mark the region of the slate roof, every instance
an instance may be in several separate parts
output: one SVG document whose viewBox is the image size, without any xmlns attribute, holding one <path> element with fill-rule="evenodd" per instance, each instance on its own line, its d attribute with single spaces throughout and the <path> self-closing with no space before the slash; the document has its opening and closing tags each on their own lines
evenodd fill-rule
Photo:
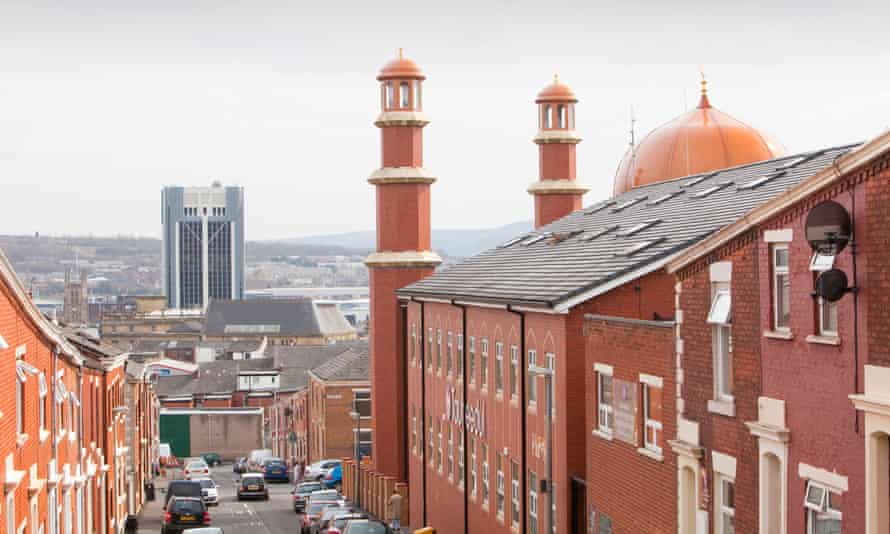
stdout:
<svg viewBox="0 0 890 534">
<path fill-rule="evenodd" d="M 675 254 L 739 219 L 754 208 L 772 199 L 828 166 L 837 158 L 859 145 L 853 144 L 804 153 L 640 187 L 572 213 L 552 223 L 450 267 L 439 270 L 429 277 L 400 289 L 397 293 L 403 296 L 464 299 L 479 302 L 507 303 L 531 307 L 554 308 L 627 275 L 641 275 Z M 637 225 L 652 223 L 648 228 Z"/>
<path fill-rule="evenodd" d="M 61 327 L 60 330 L 67 340 L 79 349 L 84 356 L 90 356 L 96 358 L 114 358 L 123 354 L 126 352 L 119 347 L 106 341 L 98 339 L 81 329 L 70 327 Z"/>
<path fill-rule="evenodd" d="M 176 323 L 167 330 L 167 333 L 187 333 L 200 334 L 203 327 L 202 322 L 197 320 L 190 320 Z"/>
<path fill-rule="evenodd" d="M 327 316 L 320 321 L 316 308 L 310 299 L 258 299 L 254 300 L 219 300 L 211 301 L 206 316 L 204 331 L 205 335 L 254 336 L 280 336 L 313 337 L 354 331 L 344 319 L 348 329 L 340 330 L 331 330 L 333 323 Z"/>
<path fill-rule="evenodd" d="M 356 344 L 351 346 L 345 351 L 319 366 L 312 369 L 312 374 L 321 380 L 330 381 L 368 381 L 370 376 L 369 367 L 369 352 L 367 344 L 361 345 Z"/>
<path fill-rule="evenodd" d="M 280 391 L 292 391 L 304 388 L 308 385 L 308 371 L 309 371 L 342 354 L 353 349 L 367 351 L 367 341 L 319 345 L 285 346 L 278 345 L 267 348 L 266 355 L 274 360 L 276 367 L 281 368 L 280 379 Z"/>
<path fill-rule="evenodd" d="M 266 371 L 274 369 L 274 361 L 266 358 L 247 360 L 218 360 L 199 364 L 196 374 L 159 376 L 157 380 L 157 393 L 159 397 L 199 394 L 224 393 L 230 393 L 236 390 L 238 373 L 245 371 Z"/>
</svg>

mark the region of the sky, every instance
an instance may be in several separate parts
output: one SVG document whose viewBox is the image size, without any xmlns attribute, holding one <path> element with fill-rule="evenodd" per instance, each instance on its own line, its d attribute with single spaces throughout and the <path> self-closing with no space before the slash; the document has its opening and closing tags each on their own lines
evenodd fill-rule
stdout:
<svg viewBox="0 0 890 534">
<path fill-rule="evenodd" d="M 638 137 L 696 105 L 700 68 L 707 74 L 711 104 L 774 137 L 794 152 L 866 140 L 890 128 L 890 2 L 712 2 L 453 0 L 446 2 L 333 1 L 3 0 L 0 4 L 0 209 L 0 234 L 107 235 L 160 236 L 160 189 L 165 185 L 209 185 L 213 180 L 245 186 L 247 239 L 273 239 L 370 229 L 374 226 L 374 191 L 365 179 L 379 164 L 379 132 L 372 122 L 380 109 L 376 73 L 401 48 L 425 70 L 424 107 L 432 123 L 425 129 L 425 167 L 440 178 L 431 191 L 433 228 L 483 228 L 533 218 L 532 201 L 525 189 L 537 176 L 535 95 L 556 74 L 578 94 L 578 180 L 591 187 L 585 205 L 610 196 L 615 170 L 628 145 L 632 108 Z"/>
</svg>

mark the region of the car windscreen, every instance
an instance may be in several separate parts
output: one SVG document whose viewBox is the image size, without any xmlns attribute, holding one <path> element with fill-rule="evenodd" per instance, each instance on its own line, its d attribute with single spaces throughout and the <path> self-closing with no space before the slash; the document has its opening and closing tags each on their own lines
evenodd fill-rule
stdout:
<svg viewBox="0 0 890 534">
<path fill-rule="evenodd" d="M 246 477 L 242 479 L 242 484 L 247 485 L 257 485 L 262 484 L 263 480 L 259 477 Z"/>
<path fill-rule="evenodd" d="M 336 503 L 330 502 L 318 502 L 310 504 L 307 512 L 310 514 L 318 514 L 322 512 L 326 508 L 333 505 L 336 505 Z"/>
<path fill-rule="evenodd" d="M 297 493 L 304 494 L 310 494 L 313 492 L 321 490 L 321 484 L 301 484 L 297 486 Z"/>
<path fill-rule="evenodd" d="M 172 481 L 168 487 L 168 494 L 174 496 L 200 496 L 200 490 L 201 486 L 196 482 L 186 481 Z"/>
<path fill-rule="evenodd" d="M 349 525 L 349 534 L 388 534 L 391 532 L 384 524 L 373 522 L 362 522 L 360 523 L 353 523 Z"/>
<path fill-rule="evenodd" d="M 202 513 L 204 509 L 202 504 L 198 501 L 194 500 L 175 500 L 171 506 L 171 511 L 182 514 L 198 514 Z"/>
<path fill-rule="evenodd" d="M 210 488 L 215 487 L 215 483 L 210 479 L 203 479 L 198 481 L 200 484 L 202 488 Z"/>
<path fill-rule="evenodd" d="M 203 469 L 207 468 L 207 465 L 203 462 L 192 462 L 187 465 L 188 469 L 192 470 L 199 469 Z"/>
<path fill-rule="evenodd" d="M 266 462 L 266 467 L 284 467 L 287 465 L 282 461 L 269 461 L 271 462 Z"/>
</svg>

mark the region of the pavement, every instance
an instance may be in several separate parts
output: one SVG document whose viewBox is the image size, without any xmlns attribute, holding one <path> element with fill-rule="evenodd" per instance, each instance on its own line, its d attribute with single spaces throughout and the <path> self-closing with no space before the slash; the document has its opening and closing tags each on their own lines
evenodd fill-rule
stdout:
<svg viewBox="0 0 890 534">
<path fill-rule="evenodd" d="M 219 505 L 210 507 L 211 525 L 221 527 L 226 534 L 299 534 L 300 516 L 293 511 L 291 497 L 292 483 L 269 483 L 270 501 L 237 501 L 236 488 L 240 475 L 232 472 L 232 464 L 225 464 L 211 468 L 211 476 L 219 485 L 220 499 Z M 155 478 L 156 497 L 154 501 L 146 502 L 139 517 L 138 534 L 160 534 L 163 515 L 163 504 L 168 481 L 182 478 L 180 470 L 169 470 L 164 477 Z M 412 532 L 408 527 L 403 527 L 402 533 Z"/>
</svg>

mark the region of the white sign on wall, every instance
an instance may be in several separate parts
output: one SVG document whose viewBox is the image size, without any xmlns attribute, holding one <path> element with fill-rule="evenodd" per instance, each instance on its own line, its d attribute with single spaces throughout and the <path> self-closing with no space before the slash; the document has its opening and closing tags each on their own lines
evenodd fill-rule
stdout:
<svg viewBox="0 0 890 534">
<path fill-rule="evenodd" d="M 445 420 L 460 424 L 466 422 L 467 431 L 480 437 L 485 437 L 485 407 L 482 401 L 477 401 L 475 405 L 466 404 L 456 395 L 456 391 L 454 387 L 446 387 L 445 398 Z"/>
</svg>

